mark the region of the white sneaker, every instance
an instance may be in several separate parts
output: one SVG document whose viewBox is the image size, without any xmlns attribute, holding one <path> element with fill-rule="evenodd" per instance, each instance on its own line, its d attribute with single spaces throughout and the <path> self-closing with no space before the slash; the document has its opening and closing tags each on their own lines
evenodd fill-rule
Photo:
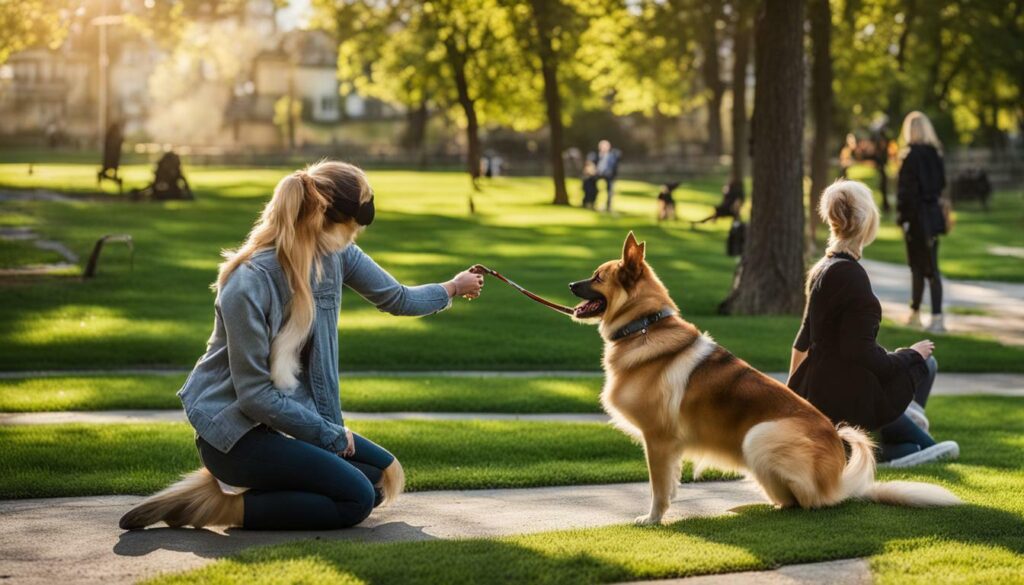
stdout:
<svg viewBox="0 0 1024 585">
<path fill-rule="evenodd" d="M 922 323 L 919 311 L 915 310 L 910 314 L 905 323 L 906 326 L 918 329 L 922 327 Z"/>
<path fill-rule="evenodd" d="M 936 314 L 938 315 L 933 315 L 930 323 L 925 330 L 931 333 L 944 333 L 947 331 L 944 325 L 944 318 L 942 314 Z"/>
<path fill-rule="evenodd" d="M 879 467 L 898 468 L 906 468 L 928 463 L 944 460 L 956 460 L 959 456 L 959 445 L 954 441 L 944 441 L 919 451 L 891 461 L 880 464 Z"/>
<path fill-rule="evenodd" d="M 926 432 L 929 430 L 930 424 L 923 407 L 913 401 L 908 406 L 905 413 L 912 421 L 917 426 Z"/>
</svg>

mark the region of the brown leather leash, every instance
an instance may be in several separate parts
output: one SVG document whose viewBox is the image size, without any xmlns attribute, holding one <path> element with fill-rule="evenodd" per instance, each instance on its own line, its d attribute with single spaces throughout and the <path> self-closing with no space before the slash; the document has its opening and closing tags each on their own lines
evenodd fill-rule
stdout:
<svg viewBox="0 0 1024 585">
<path fill-rule="evenodd" d="M 547 300 L 529 291 L 516 283 L 505 277 L 496 271 L 479 264 L 477 264 L 470 271 L 480 274 L 488 274 L 500 280 L 531 299 L 541 304 L 559 312 L 570 316 L 574 314 L 574 309 Z"/>
</svg>

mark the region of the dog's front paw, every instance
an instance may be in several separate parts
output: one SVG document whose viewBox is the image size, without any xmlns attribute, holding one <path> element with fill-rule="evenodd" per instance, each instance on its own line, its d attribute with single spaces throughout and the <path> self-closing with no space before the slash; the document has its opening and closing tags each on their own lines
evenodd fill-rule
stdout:
<svg viewBox="0 0 1024 585">
<path fill-rule="evenodd" d="M 638 526 L 644 526 L 657 525 L 661 523 L 661 516 L 654 516 L 650 514 L 638 516 L 634 521 L 634 524 Z"/>
</svg>

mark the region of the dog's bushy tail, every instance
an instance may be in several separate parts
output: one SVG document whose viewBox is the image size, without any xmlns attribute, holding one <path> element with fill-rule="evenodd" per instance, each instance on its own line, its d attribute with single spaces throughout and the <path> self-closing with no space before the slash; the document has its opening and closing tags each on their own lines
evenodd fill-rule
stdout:
<svg viewBox="0 0 1024 585">
<path fill-rule="evenodd" d="M 400 495 L 404 492 L 405 482 L 405 478 L 404 469 L 397 458 L 385 469 L 380 483 L 380 487 L 383 493 L 382 506 L 386 506 L 396 501 Z"/>
<path fill-rule="evenodd" d="M 959 498 L 944 488 L 928 483 L 903 481 L 883 482 L 875 481 L 875 464 L 874 445 L 870 438 L 862 431 L 853 427 L 841 425 L 836 428 L 840 438 L 850 446 L 851 455 L 842 475 L 843 499 L 861 499 L 891 505 L 914 507 L 941 507 L 963 504 Z"/>
<path fill-rule="evenodd" d="M 217 481 L 205 467 L 185 475 L 181 480 L 148 498 L 130 510 L 120 519 L 119 527 L 126 530 L 139 529 L 162 521 L 173 527 L 189 525 L 197 528 L 205 526 L 234 526 L 241 525 L 243 517 L 242 496 L 225 494 Z"/>
</svg>

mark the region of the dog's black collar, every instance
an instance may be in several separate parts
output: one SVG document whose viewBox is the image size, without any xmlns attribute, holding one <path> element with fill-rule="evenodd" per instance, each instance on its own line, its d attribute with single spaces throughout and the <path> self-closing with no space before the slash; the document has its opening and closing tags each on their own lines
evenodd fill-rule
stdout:
<svg viewBox="0 0 1024 585">
<path fill-rule="evenodd" d="M 670 308 L 664 308 L 656 313 L 650 314 L 636 320 L 630 322 L 616 331 L 611 337 L 611 341 L 617 341 L 638 332 L 646 333 L 648 328 L 655 323 L 665 318 L 675 315 L 675 311 Z"/>
</svg>

